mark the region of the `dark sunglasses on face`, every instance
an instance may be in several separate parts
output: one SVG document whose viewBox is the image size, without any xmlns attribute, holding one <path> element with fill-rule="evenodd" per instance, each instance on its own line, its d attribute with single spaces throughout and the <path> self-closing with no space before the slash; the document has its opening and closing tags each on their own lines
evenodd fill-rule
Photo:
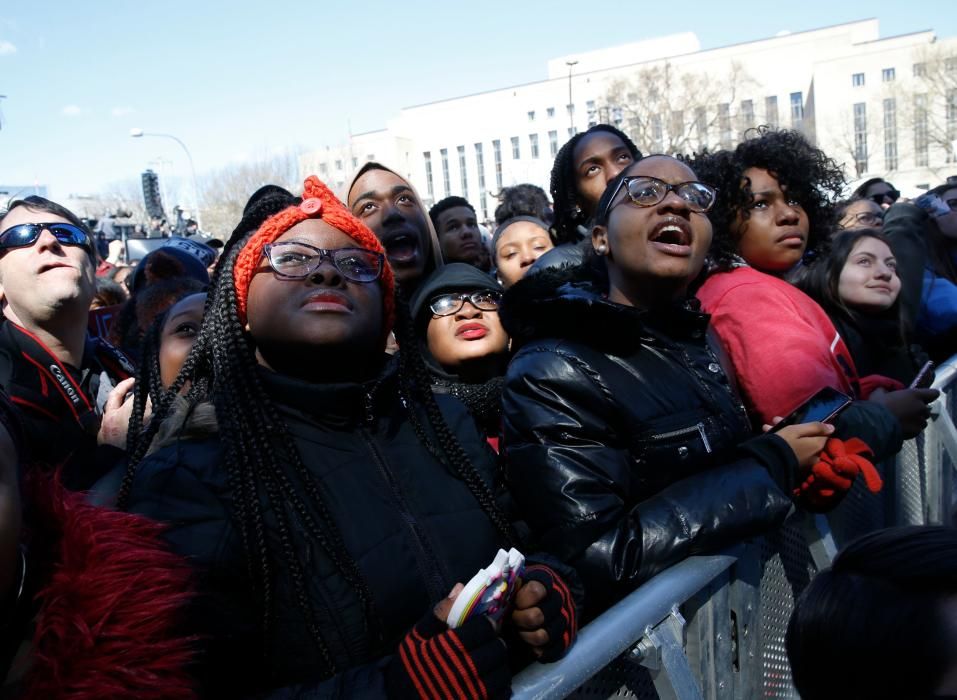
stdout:
<svg viewBox="0 0 957 700">
<path fill-rule="evenodd" d="M 704 213 L 711 209 L 716 199 L 716 189 L 701 182 L 692 181 L 675 184 L 671 184 L 650 176 L 630 176 L 622 179 L 611 198 L 605 212 L 606 217 L 613 207 L 620 190 L 624 187 L 631 202 L 640 207 L 652 207 L 663 201 L 669 192 L 674 191 L 688 206 L 691 211 L 698 213 Z"/>
<path fill-rule="evenodd" d="M 50 232 L 61 245 L 83 247 L 89 253 L 93 253 L 90 238 L 83 229 L 68 223 L 26 223 L 13 226 L 0 234 L 0 250 L 31 246 L 36 243 L 44 229 Z"/>
<path fill-rule="evenodd" d="M 320 266 L 324 260 L 329 259 L 336 270 L 347 280 L 359 283 L 369 283 L 378 279 L 383 271 L 384 256 L 380 253 L 361 248 L 342 248 L 330 250 L 322 249 L 308 244 L 296 242 L 284 242 L 264 245 L 264 253 L 270 266 L 278 276 L 290 279 L 303 279 L 313 274 Z"/>
<path fill-rule="evenodd" d="M 482 311 L 497 311 L 501 300 L 501 293 L 488 290 L 483 290 L 470 293 L 450 293 L 437 296 L 430 301 L 430 308 L 434 315 L 442 317 L 457 313 L 467 301 L 475 308 Z"/>
<path fill-rule="evenodd" d="M 883 193 L 871 195 L 870 199 L 879 205 L 883 204 L 887 198 L 892 204 L 899 198 L 901 193 L 894 188 Z"/>
</svg>

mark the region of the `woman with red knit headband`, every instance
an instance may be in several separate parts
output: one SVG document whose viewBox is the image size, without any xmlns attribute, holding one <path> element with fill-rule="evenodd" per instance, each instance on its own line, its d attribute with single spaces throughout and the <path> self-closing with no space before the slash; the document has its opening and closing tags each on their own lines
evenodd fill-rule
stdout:
<svg viewBox="0 0 957 700">
<path fill-rule="evenodd" d="M 556 562 L 530 565 L 511 614 L 500 631 L 479 617 L 452 631 L 443 622 L 451 606 L 450 590 L 490 562 L 498 548 L 520 544 L 494 496 L 495 463 L 464 407 L 448 397 L 433 397 L 415 352 L 391 359 L 383 351 L 397 311 L 393 275 L 378 239 L 316 179 L 309 177 L 301 201 L 278 212 L 253 231 L 254 214 L 240 224 L 212 283 L 202 328 L 181 373 L 133 450 L 118 505 L 168 523 L 167 540 L 194 563 L 202 596 L 192 618 L 205 650 L 198 671 L 204 692 L 212 697 L 246 697 L 293 686 L 297 692 L 366 697 L 506 697 L 510 683 L 509 660 L 502 637 L 515 641 L 508 647 L 548 661 L 561 655 L 574 638 L 576 614 L 568 570 Z M 186 385 L 185 398 L 173 398 Z"/>
</svg>

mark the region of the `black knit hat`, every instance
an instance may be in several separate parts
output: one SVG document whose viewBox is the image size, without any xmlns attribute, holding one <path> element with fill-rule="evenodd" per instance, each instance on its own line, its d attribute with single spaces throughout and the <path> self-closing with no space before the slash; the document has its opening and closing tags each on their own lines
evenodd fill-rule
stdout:
<svg viewBox="0 0 957 700">
<path fill-rule="evenodd" d="M 429 309 L 429 302 L 440 293 L 459 291 L 471 291 L 488 290 L 500 292 L 504 291 L 503 286 L 490 275 L 471 265 L 463 263 L 449 263 L 433 272 L 419 287 L 412 298 L 410 306 L 413 318 L 417 324 L 421 321 L 420 315 Z"/>
</svg>

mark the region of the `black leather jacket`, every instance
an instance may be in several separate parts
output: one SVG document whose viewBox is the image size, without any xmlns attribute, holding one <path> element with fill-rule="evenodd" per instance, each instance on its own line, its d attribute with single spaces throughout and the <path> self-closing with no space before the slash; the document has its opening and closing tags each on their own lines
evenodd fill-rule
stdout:
<svg viewBox="0 0 957 700">
<path fill-rule="evenodd" d="M 790 510 L 791 475 L 796 473 L 797 461 L 787 444 L 775 434 L 751 438 L 749 421 L 719 357 L 719 345 L 708 338 L 708 315 L 697 312 L 695 299 L 655 314 L 606 301 L 581 267 L 528 276 L 508 291 L 500 314 L 506 329 L 521 348 L 509 366 L 503 400 L 504 438 L 509 484 L 516 502 L 542 547 L 577 567 L 584 581 L 589 614 L 595 613 L 664 568 L 692 554 L 721 547 L 777 526 Z"/>
</svg>

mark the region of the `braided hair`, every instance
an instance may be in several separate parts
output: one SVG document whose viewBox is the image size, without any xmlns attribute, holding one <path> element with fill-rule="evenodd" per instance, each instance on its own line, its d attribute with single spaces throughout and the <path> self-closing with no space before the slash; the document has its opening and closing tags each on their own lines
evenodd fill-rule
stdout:
<svg viewBox="0 0 957 700">
<path fill-rule="evenodd" d="M 739 213 L 743 221 L 747 221 L 754 198 L 750 183 L 743 175 L 746 170 L 753 167 L 766 170 L 777 179 L 781 187 L 800 202 L 809 219 L 809 234 L 805 262 L 821 258 L 827 253 L 829 233 L 834 223 L 832 203 L 840 199 L 845 180 L 840 166 L 811 144 L 796 130 L 776 130 L 763 126 L 747 131 L 745 139 L 732 151 L 725 150 L 699 156 L 690 164 L 701 180 L 717 188 L 717 199 L 709 215 L 714 228 L 711 256 L 719 269 L 728 270 L 737 256 L 738 236 L 733 233 Z"/>
<path fill-rule="evenodd" d="M 211 400 L 215 408 L 229 487 L 234 492 L 233 509 L 245 552 L 250 579 L 260 609 L 264 644 L 274 623 L 275 572 L 287 571 L 295 601 L 325 666 L 324 673 L 331 675 L 340 671 L 307 589 L 307 565 L 293 536 L 300 529 L 321 547 L 335 568 L 355 592 L 364 611 L 364 622 L 373 642 L 382 639 L 372 595 L 347 547 L 320 485 L 306 469 L 285 424 L 261 382 L 256 354 L 243 325 L 233 279 L 236 261 L 256 231 L 246 228 L 246 236 L 235 235 L 216 269 L 207 300 L 202 328 L 178 378 L 154 406 L 154 417 L 134 442 L 120 503 L 126 506 L 136 466 L 142 459 L 162 420 L 169 416 L 174 396 L 189 382 L 185 398 L 191 410 L 201 401 Z M 491 490 L 471 462 L 444 419 L 431 392 L 427 371 L 417 353 L 405 353 L 400 363 L 399 384 L 415 433 L 432 454 L 462 479 L 509 545 L 517 541 Z M 277 534 L 278 552 L 267 538 L 267 527 Z M 268 509 L 274 515 L 267 526 L 264 514 Z M 237 230 L 249 224 L 247 215 Z M 411 321 L 400 325 L 411 330 Z"/>
<path fill-rule="evenodd" d="M 642 158 L 639 149 L 627 135 L 617 128 L 608 124 L 597 124 L 586 131 L 573 135 L 557 153 L 551 173 L 550 190 L 553 202 L 554 215 L 553 226 L 559 243 L 575 243 L 581 238 L 576 228 L 580 225 L 585 225 L 589 218 L 589 214 L 582 211 L 576 181 L 576 175 L 573 154 L 578 143 L 587 136 L 597 132 L 606 132 L 619 138 L 636 160 Z"/>
</svg>

